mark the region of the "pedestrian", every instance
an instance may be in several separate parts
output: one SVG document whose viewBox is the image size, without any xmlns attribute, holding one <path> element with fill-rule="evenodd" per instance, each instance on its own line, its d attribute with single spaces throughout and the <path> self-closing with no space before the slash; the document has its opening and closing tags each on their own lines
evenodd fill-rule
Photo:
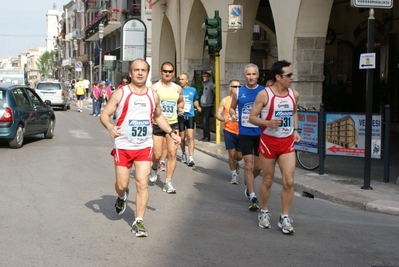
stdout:
<svg viewBox="0 0 399 267">
<path fill-rule="evenodd" d="M 230 110 L 230 114 L 233 121 L 238 121 L 239 125 L 239 143 L 241 144 L 241 148 L 244 161 L 244 181 L 246 185 L 245 192 L 246 197 L 250 200 L 249 210 L 256 211 L 259 209 L 258 204 L 258 199 L 256 196 L 254 188 L 254 179 L 259 175 L 261 167 L 260 166 L 258 149 L 261 131 L 259 127 L 250 123 L 249 120 L 250 111 L 257 95 L 261 91 L 266 87 L 258 84 L 259 70 L 257 65 L 251 63 L 245 66 L 244 77 L 246 81 L 245 85 L 238 88 L 237 93 L 232 95 L 232 100 Z"/>
<path fill-rule="evenodd" d="M 261 209 L 258 215 L 258 225 L 262 228 L 270 228 L 270 215 L 268 209 L 268 203 L 274 178 L 276 163 L 278 163 L 282 178 L 282 185 L 281 196 L 282 208 L 278 224 L 284 234 L 290 234 L 294 233 L 293 221 L 289 216 L 290 207 L 292 203 L 294 195 L 294 174 L 296 162 L 294 142 L 299 142 L 301 138 L 298 132 L 298 121 L 296 105 L 300 96 L 297 91 L 290 88 L 293 78 L 292 70 L 289 62 L 284 60 L 275 62 L 272 66 L 270 70 L 274 84 L 259 93 L 252 108 L 249 119 L 252 124 L 262 127 L 262 131 L 259 148 L 260 154 L 260 161 L 262 168 L 262 181 L 260 188 Z"/>
<path fill-rule="evenodd" d="M 184 104 L 182 96 L 182 90 L 180 86 L 172 82 L 174 75 L 174 65 L 170 62 L 164 62 L 161 66 L 161 80 L 151 86 L 151 89 L 159 96 L 162 113 L 172 129 L 177 132 L 178 130 L 178 115 L 183 115 L 183 106 Z M 157 179 L 158 164 L 162 154 L 164 137 L 166 137 L 167 150 L 166 175 L 163 191 L 169 194 L 175 194 L 176 190 L 172 184 L 172 179 L 176 166 L 176 156 L 178 147 L 168 133 L 162 129 L 154 122 L 153 139 L 154 143 L 153 162 L 149 178 L 152 183 L 155 183 Z"/>
<path fill-rule="evenodd" d="M 270 79 L 270 81 L 269 79 L 266 83 L 266 87 L 269 87 L 273 85 L 274 83 L 274 81 Z"/>
<path fill-rule="evenodd" d="M 182 73 L 179 77 L 179 82 L 182 88 L 182 92 L 184 104 L 184 115 L 178 116 L 179 132 L 182 141 L 180 145 L 182 151 L 181 162 L 186 164 L 191 167 L 195 165 L 195 162 L 193 158 L 195 143 L 195 135 L 194 131 L 195 125 L 195 112 L 194 107 L 201 113 L 201 108 L 198 101 L 199 97 L 197 91 L 194 87 L 188 86 L 189 77 L 187 73 Z M 185 135 L 187 135 L 188 149 L 188 158 L 185 150 L 186 145 L 185 140 Z"/>
<path fill-rule="evenodd" d="M 126 75 L 122 77 L 121 82 L 118 86 L 117 89 L 119 89 L 126 85 L 130 83 L 130 77 Z"/>
<path fill-rule="evenodd" d="M 105 93 L 103 94 L 104 96 L 104 98 L 105 103 L 106 105 L 109 100 L 113 91 L 112 88 L 112 81 L 107 81 L 106 84 Z"/>
<path fill-rule="evenodd" d="M 94 97 L 94 93 L 97 89 L 97 84 L 98 84 L 95 80 L 92 85 L 91 93 L 90 96 L 92 100 L 92 114 L 94 117 L 97 113 L 96 110 L 97 112 L 97 108 L 96 104 L 97 106 L 96 100 L 98 100 Z"/>
<path fill-rule="evenodd" d="M 99 108 L 99 110 L 101 114 L 102 104 L 104 102 L 105 88 L 105 83 L 104 81 L 100 79 L 98 82 L 98 83 L 97 87 L 100 88 L 102 93 L 101 94 L 102 97 L 98 99 L 99 103 L 98 102 Z"/>
<path fill-rule="evenodd" d="M 83 79 L 85 90 L 85 98 L 87 99 L 89 97 L 89 93 L 90 81 L 86 79 Z"/>
<path fill-rule="evenodd" d="M 97 86 L 93 88 L 93 92 L 94 106 L 93 116 L 100 116 L 101 111 L 100 104 L 103 97 L 102 83 L 98 83 L 97 81 Z"/>
<path fill-rule="evenodd" d="M 179 145 L 180 138 L 169 125 L 163 116 L 160 108 L 158 95 L 146 86 L 146 82 L 150 67 L 148 63 L 142 59 L 137 59 L 131 62 L 129 69 L 129 73 L 131 77 L 131 83 L 114 92 L 100 117 L 101 122 L 115 141 L 115 147 L 110 154 L 114 157 L 115 172 L 116 176 L 115 189 L 118 195 L 116 199 L 115 206 L 117 214 L 122 215 L 126 209 L 126 203 L 129 193 L 130 172 L 133 164 L 135 169 L 136 199 L 135 198 L 136 208 L 135 213 L 136 217 L 132 225 L 132 232 L 138 237 L 147 237 L 148 233 L 144 226 L 143 220 L 149 197 L 148 192 L 148 173 L 150 172 L 153 148 L 152 129 L 152 118 L 157 124 L 159 128 L 166 132 L 175 145 Z M 111 121 L 111 117 L 115 111 L 117 118 L 115 126 Z"/>
<path fill-rule="evenodd" d="M 210 74 L 208 72 L 204 72 L 202 75 L 203 83 L 203 90 L 200 102 L 201 102 L 202 113 L 203 117 L 203 138 L 200 140 L 206 142 L 210 142 L 211 138 L 210 129 L 210 118 L 211 118 L 214 106 L 215 92 L 214 93 L 215 87 L 214 83 L 211 80 Z"/>
<path fill-rule="evenodd" d="M 77 102 L 78 112 L 82 112 L 83 106 L 83 100 L 85 96 L 85 89 L 84 85 L 83 78 L 79 78 L 78 82 L 75 83 L 75 93 Z"/>
<path fill-rule="evenodd" d="M 232 95 L 237 93 L 237 90 L 240 86 L 240 82 L 237 80 L 231 80 L 229 83 L 229 87 L 230 95 L 224 97 L 221 101 L 218 109 L 216 113 L 216 117 L 219 121 L 223 122 L 223 135 L 224 139 L 225 147 L 228 152 L 228 161 L 231 173 L 231 184 L 238 184 L 239 178 L 239 173 L 240 167 L 239 162 L 242 158 L 241 147 L 239 141 L 239 137 L 238 122 L 231 119 L 230 114 L 230 108 L 232 99 Z"/>
</svg>

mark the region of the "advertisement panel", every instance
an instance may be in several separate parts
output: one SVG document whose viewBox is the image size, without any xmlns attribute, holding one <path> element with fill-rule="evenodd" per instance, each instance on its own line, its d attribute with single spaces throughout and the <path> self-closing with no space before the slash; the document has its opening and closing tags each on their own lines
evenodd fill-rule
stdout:
<svg viewBox="0 0 399 267">
<path fill-rule="evenodd" d="M 332 113 L 330 114 L 326 114 L 326 155 L 345 156 L 360 157 L 364 157 L 365 151 L 365 145 L 366 117 L 364 114 L 336 114 Z M 381 127 L 382 129 L 381 115 L 373 115 L 372 119 L 371 158 L 381 158 Z"/>
<path fill-rule="evenodd" d="M 312 153 L 318 153 L 318 112 L 305 111 L 298 111 L 298 132 L 301 136 L 301 140 L 299 143 L 295 143 L 295 149 L 297 150 L 304 151 Z"/>
</svg>

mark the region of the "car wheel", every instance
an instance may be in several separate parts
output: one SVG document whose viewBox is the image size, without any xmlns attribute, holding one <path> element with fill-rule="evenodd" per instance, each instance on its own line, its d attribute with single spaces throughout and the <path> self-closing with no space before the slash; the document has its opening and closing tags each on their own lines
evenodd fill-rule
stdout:
<svg viewBox="0 0 399 267">
<path fill-rule="evenodd" d="M 45 133 L 44 132 L 44 137 L 47 139 L 52 139 L 54 135 L 55 122 L 54 119 L 51 119 L 49 122 L 48 127 Z"/>
<path fill-rule="evenodd" d="M 62 105 L 62 110 L 65 111 L 67 110 L 68 106 L 66 103 L 63 107 Z"/>
<path fill-rule="evenodd" d="M 21 124 L 19 125 L 18 125 L 15 136 L 13 137 L 15 138 L 10 141 L 9 142 L 9 146 L 12 148 L 21 148 L 23 144 L 24 138 L 24 128 Z"/>
</svg>

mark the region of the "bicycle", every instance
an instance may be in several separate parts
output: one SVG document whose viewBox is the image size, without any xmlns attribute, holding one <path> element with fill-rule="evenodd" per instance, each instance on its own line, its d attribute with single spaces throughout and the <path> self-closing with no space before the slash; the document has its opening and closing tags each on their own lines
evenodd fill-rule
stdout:
<svg viewBox="0 0 399 267">
<path fill-rule="evenodd" d="M 302 168 L 306 170 L 314 170 L 318 168 L 319 166 L 319 155 L 316 153 L 314 153 L 307 151 L 296 150 L 295 153 L 297 161 Z M 316 111 L 316 109 L 314 106 L 310 109 L 311 108 L 306 108 L 299 105 L 297 105 L 297 111 Z"/>
</svg>

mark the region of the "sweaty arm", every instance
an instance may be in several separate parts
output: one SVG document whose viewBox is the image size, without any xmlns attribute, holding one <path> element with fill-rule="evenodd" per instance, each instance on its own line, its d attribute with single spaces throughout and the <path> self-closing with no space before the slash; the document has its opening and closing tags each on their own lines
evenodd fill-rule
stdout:
<svg viewBox="0 0 399 267">
<path fill-rule="evenodd" d="M 216 115 L 216 117 L 219 121 L 224 122 L 225 120 L 224 116 L 223 115 L 223 111 L 225 103 L 224 99 L 224 97 L 220 103 L 219 107 L 215 115 Z"/>
<path fill-rule="evenodd" d="M 237 121 L 238 118 L 236 113 L 237 103 L 237 94 L 231 94 L 232 99 L 229 111 L 230 115 L 232 119 L 232 121 Z"/>
<path fill-rule="evenodd" d="M 113 124 L 112 124 L 110 119 L 116 110 L 117 106 L 119 102 L 122 97 L 122 90 L 116 90 L 111 96 L 107 104 L 102 111 L 100 116 L 100 120 L 104 127 L 109 130 L 110 136 L 114 138 L 119 136 L 120 135 L 119 128 L 121 127 L 118 127 Z"/>
<path fill-rule="evenodd" d="M 267 94 L 265 90 L 261 90 L 263 91 L 259 92 L 252 107 L 251 114 L 250 112 L 249 122 L 253 124 L 261 127 L 265 127 L 278 128 L 281 123 L 281 118 L 273 118 L 270 120 L 266 120 L 262 118 L 259 117 L 260 114 L 264 106 L 264 104 L 268 102 L 268 99 Z"/>
</svg>

